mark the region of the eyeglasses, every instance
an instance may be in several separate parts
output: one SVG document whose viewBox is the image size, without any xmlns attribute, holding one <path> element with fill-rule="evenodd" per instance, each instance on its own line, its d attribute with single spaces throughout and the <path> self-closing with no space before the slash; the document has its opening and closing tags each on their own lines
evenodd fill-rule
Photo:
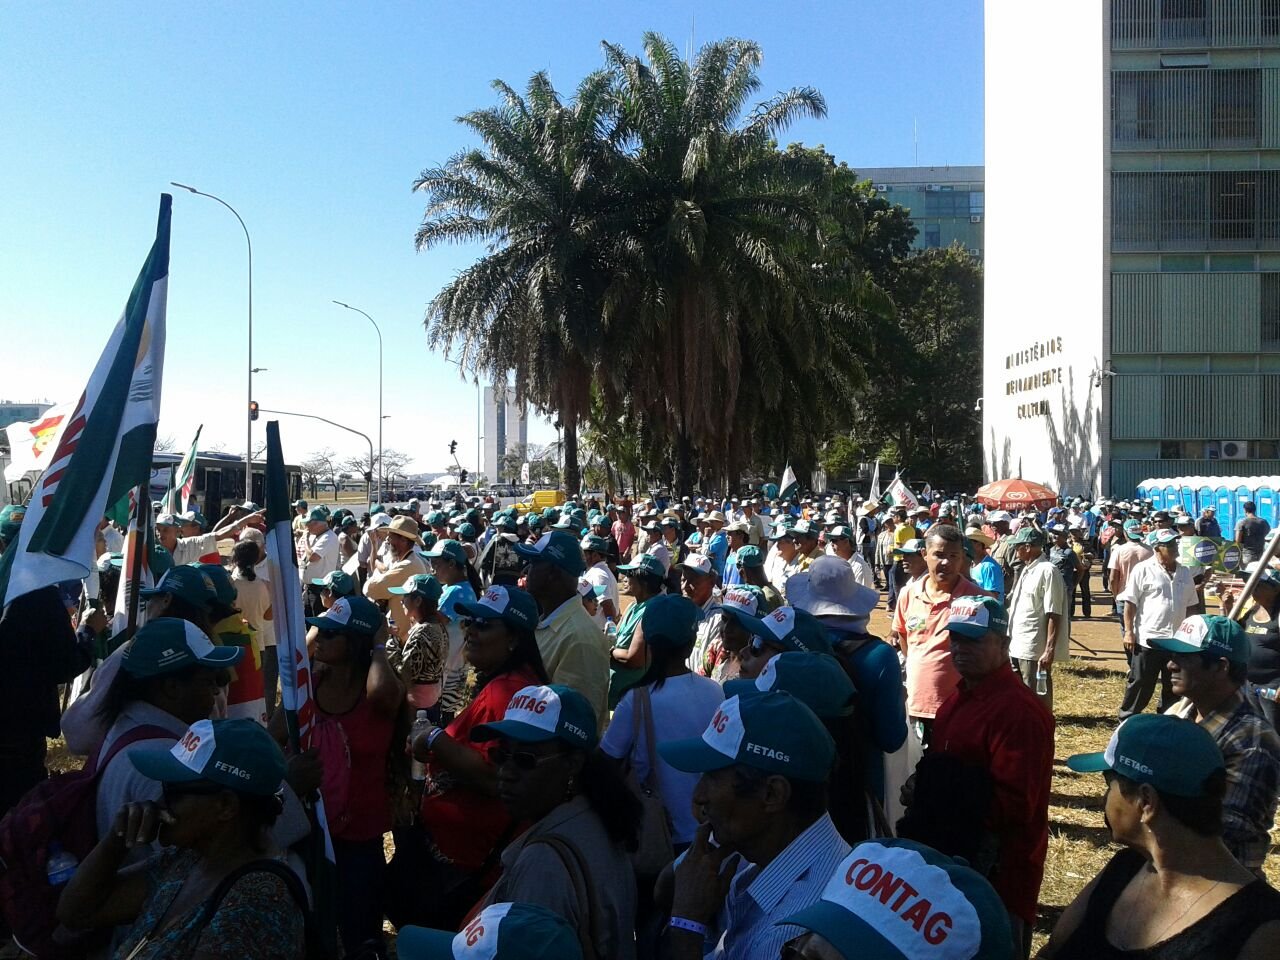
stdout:
<svg viewBox="0 0 1280 960">
<path fill-rule="evenodd" d="M 512 751 L 500 748 L 493 753 L 493 759 L 498 766 L 503 766 L 510 763 L 520 770 L 528 772 L 535 770 L 543 763 L 563 757 L 566 754 L 560 753 L 540 756 L 526 751 Z"/>
<path fill-rule="evenodd" d="M 459 621 L 461 627 L 465 630 L 474 630 L 479 631 L 484 630 L 494 625 L 497 621 L 493 619 L 465 618 Z"/>
<path fill-rule="evenodd" d="M 185 797 L 200 796 L 211 796 L 221 793 L 225 788 L 215 783 L 200 783 L 165 784 L 162 788 L 162 795 L 166 805 L 171 805 Z"/>
</svg>

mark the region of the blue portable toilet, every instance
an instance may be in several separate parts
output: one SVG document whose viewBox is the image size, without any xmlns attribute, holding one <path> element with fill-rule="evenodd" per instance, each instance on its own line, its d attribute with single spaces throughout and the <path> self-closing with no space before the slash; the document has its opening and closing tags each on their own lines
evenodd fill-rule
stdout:
<svg viewBox="0 0 1280 960">
<path fill-rule="evenodd" d="M 1276 523 L 1276 495 L 1274 489 L 1268 485 L 1260 485 L 1254 492 L 1254 497 L 1258 510 L 1258 515 L 1275 529 Z"/>
<path fill-rule="evenodd" d="M 1181 488 L 1173 484 L 1167 484 L 1163 491 L 1164 509 L 1172 514 L 1177 514 L 1181 505 Z"/>
<path fill-rule="evenodd" d="M 1182 510 L 1194 519 L 1196 515 L 1196 491 L 1192 484 L 1188 482 L 1184 482 L 1181 487 L 1181 504 Z"/>
<path fill-rule="evenodd" d="M 1196 504 L 1196 510 L 1193 515 L 1198 516 L 1200 511 L 1207 507 L 1212 508 L 1216 511 L 1217 505 L 1212 487 L 1206 484 L 1200 486 L 1197 491 Z"/>
<path fill-rule="evenodd" d="M 1225 539 L 1231 539 L 1234 535 L 1234 531 L 1237 511 L 1235 498 L 1233 492 L 1225 486 L 1218 486 L 1215 490 L 1218 520 Z"/>
<path fill-rule="evenodd" d="M 1234 492 L 1236 509 L 1235 510 L 1233 525 L 1234 532 L 1234 524 L 1244 518 L 1244 511 L 1243 506 L 1244 502 L 1254 500 L 1254 491 L 1252 487 L 1241 484 L 1236 487 Z"/>
<path fill-rule="evenodd" d="M 1140 500 L 1148 498 L 1149 494 L 1147 485 L 1140 485 L 1136 488 L 1135 497 Z"/>
</svg>

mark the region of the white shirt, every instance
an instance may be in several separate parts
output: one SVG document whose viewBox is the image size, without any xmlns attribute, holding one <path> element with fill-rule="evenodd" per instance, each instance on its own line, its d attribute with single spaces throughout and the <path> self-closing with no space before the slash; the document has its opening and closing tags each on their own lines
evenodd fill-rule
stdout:
<svg viewBox="0 0 1280 960">
<path fill-rule="evenodd" d="M 664 539 L 659 539 L 651 545 L 646 552 L 657 559 L 663 566 L 664 574 L 669 572 L 671 561 L 671 552 Z"/>
<path fill-rule="evenodd" d="M 1171 577 L 1164 567 L 1158 555 L 1153 556 L 1135 565 L 1123 589 L 1116 599 L 1136 605 L 1135 622 L 1139 647 L 1151 649 L 1150 638 L 1172 638 L 1192 607 L 1198 606 L 1199 600 L 1191 572 L 1179 563 Z"/>
<path fill-rule="evenodd" d="M 1025 567 L 1015 583 L 1009 602 L 1010 657 L 1027 660 L 1036 660 L 1044 653 L 1047 643 L 1048 614 L 1065 614 L 1067 602 L 1065 583 L 1059 570 L 1042 553 L 1037 559 Z M 1066 643 L 1065 633 L 1059 633 L 1058 643 Z"/>
<path fill-rule="evenodd" d="M 861 585 L 875 589 L 874 575 L 871 567 L 863 557 L 856 550 L 846 561 L 852 570 L 855 581 Z M 827 551 L 827 555 L 837 556 L 829 544 Z"/>
<path fill-rule="evenodd" d="M 651 717 L 657 743 L 700 737 L 725 697 L 720 684 L 709 678 L 691 673 L 666 679 L 659 688 L 650 687 Z M 634 688 L 625 693 L 600 744 L 601 751 L 616 759 L 629 758 L 637 778 L 641 783 L 649 776 L 648 745 L 644 728 L 636 729 Z M 698 825 L 692 811 L 692 795 L 700 774 L 679 772 L 658 756 L 657 780 L 663 803 L 672 820 L 672 840 L 677 843 L 691 843 Z"/>
<path fill-rule="evenodd" d="M 615 616 L 620 616 L 620 605 L 617 581 L 605 561 L 600 561 L 584 572 L 583 577 L 594 586 L 605 586 L 605 591 L 600 600 L 608 599 L 612 602 Z M 603 603 L 599 603 L 593 619 L 603 632 L 605 628 L 607 619 L 603 607 Z"/>
<path fill-rule="evenodd" d="M 183 565 L 200 562 L 204 556 L 218 553 L 217 541 L 213 534 L 202 534 L 197 536 L 180 538 L 175 545 L 172 554 L 174 565 Z"/>
<path fill-rule="evenodd" d="M 321 579 L 338 568 L 339 548 L 337 537 L 330 530 L 317 535 L 307 533 L 304 539 L 303 561 L 300 565 L 300 575 L 304 584 L 313 579 Z M 310 554 L 318 554 L 318 560 L 309 560 Z"/>
</svg>

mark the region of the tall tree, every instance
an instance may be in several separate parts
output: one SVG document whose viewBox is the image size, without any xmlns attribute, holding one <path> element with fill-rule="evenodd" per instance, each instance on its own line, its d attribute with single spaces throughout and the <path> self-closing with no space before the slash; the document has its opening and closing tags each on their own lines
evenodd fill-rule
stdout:
<svg viewBox="0 0 1280 960">
<path fill-rule="evenodd" d="M 447 349 L 460 343 L 463 366 L 496 378 L 513 369 L 518 400 L 528 399 L 542 412 L 553 411 L 563 425 L 566 488 L 578 489 L 577 428 L 587 408 L 598 337 L 601 304 L 611 280 L 607 221 L 618 214 L 613 201 L 609 136 L 612 78 L 604 71 L 585 77 L 569 104 L 562 101 L 544 72 L 531 77 L 524 97 L 499 80 L 493 83 L 502 100 L 498 106 L 466 114 L 458 120 L 480 137 L 483 146 L 456 154 L 444 165 L 424 170 L 413 186 L 428 196 L 424 219 L 415 239 L 421 251 L 446 242 L 481 241 L 488 252 L 440 291 L 428 306 L 426 320 L 431 346 Z"/>
</svg>

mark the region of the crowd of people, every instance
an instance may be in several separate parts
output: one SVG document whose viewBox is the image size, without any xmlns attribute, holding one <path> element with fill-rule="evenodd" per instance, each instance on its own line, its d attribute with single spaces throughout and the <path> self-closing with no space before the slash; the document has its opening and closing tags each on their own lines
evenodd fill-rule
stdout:
<svg viewBox="0 0 1280 960">
<path fill-rule="evenodd" d="M 1280 956 L 1280 896 L 1262 878 L 1280 787 L 1280 743 L 1274 726 L 1280 674 L 1280 571 L 1267 562 L 1271 532 L 1251 508 L 1236 533 L 1245 564 L 1266 564 L 1237 619 L 1207 612 L 1216 579 L 1179 549 L 1183 537 L 1222 538 L 1211 510 L 1195 520 L 1135 502 L 1066 501 L 1011 513 L 958 497 L 910 507 L 837 496 L 781 501 L 744 497 L 578 500 L 539 510 L 463 498 L 352 511 L 293 503 L 297 572 L 277 570 L 265 548 L 263 511 L 245 502 L 211 525 L 198 511 L 157 516 L 143 624 L 129 640 L 113 628 L 121 533 L 104 520 L 93 576 L 17 598 L 1 616 L 0 854 L 17 859 L 26 843 L 49 898 L 1 905 L 13 936 L 119 958 L 384 956 L 388 921 L 401 957 L 768 958 L 1029 957 L 1048 845 L 1055 667 L 1070 655 L 1073 620 L 1094 615 L 1094 570 L 1101 573 L 1130 667 L 1107 752 L 1070 758 L 1072 771 L 1104 774 L 1107 823 L 1121 850 L 1061 916 L 1041 957 L 1247 958 Z M 315 716 L 310 750 L 292 752 L 279 686 L 272 584 L 292 576 L 305 606 Z M 40 810 L 87 796 L 91 837 L 61 837 Z M 46 738 L 60 736 L 86 766 L 70 780 L 46 779 Z M 333 876 L 321 881 L 305 854 L 318 829 L 321 808 L 331 840 Z M 0 546 L 14 542 L 23 511 L 9 507 L 0 519 Z M 874 635 L 871 614 L 886 603 L 888 636 Z M 321 882 L 332 884 L 329 912 L 317 911 Z"/>
</svg>

